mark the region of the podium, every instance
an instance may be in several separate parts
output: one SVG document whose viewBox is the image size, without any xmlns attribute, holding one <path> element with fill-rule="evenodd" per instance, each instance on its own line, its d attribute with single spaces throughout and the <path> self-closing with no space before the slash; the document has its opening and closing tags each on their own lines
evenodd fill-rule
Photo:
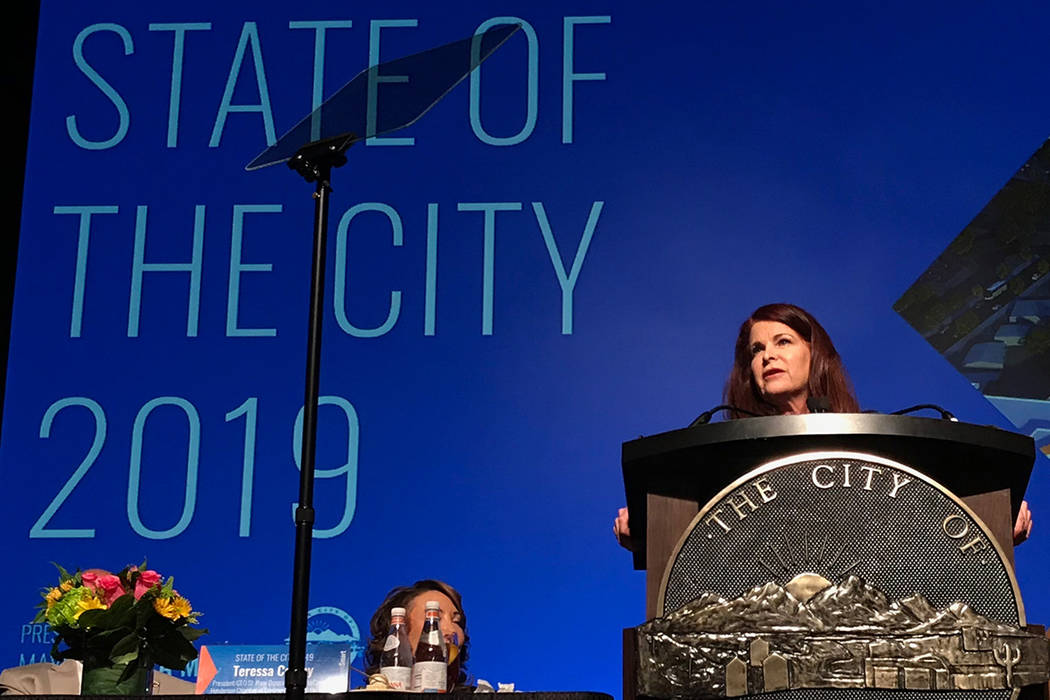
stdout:
<svg viewBox="0 0 1050 700">
<path fill-rule="evenodd" d="M 1024 495 L 1036 455 L 1032 438 L 996 428 L 937 419 L 874 414 L 839 414 L 827 413 L 740 419 L 672 431 L 622 443 L 622 470 L 633 535 L 637 540 L 634 568 L 647 570 L 646 618 L 656 615 L 655 603 L 664 566 L 684 529 L 708 500 L 751 468 L 786 455 L 825 450 L 845 450 L 879 455 L 912 466 L 965 500 L 990 529 L 1013 563 L 1012 527 Z"/>
<path fill-rule="evenodd" d="M 1043 661 L 1028 667 L 1031 680 L 1017 681 L 1021 671 L 998 671 L 991 657 L 973 643 L 974 625 L 1000 629 L 995 644 L 1016 643 L 1004 626 L 1026 625 L 1013 573 L 1012 530 L 1033 467 L 1035 451 L 1031 438 L 991 427 L 934 419 L 874 414 L 812 414 L 741 419 L 673 431 L 623 443 L 623 475 L 635 546 L 634 568 L 647 570 L 646 625 L 625 631 L 625 698 L 636 697 L 634 671 L 673 662 L 673 652 L 651 652 L 688 615 L 706 625 L 719 614 L 729 630 L 736 622 L 722 610 L 750 610 L 785 596 L 809 616 L 810 632 L 781 621 L 780 630 L 791 629 L 794 637 L 751 626 L 742 634 L 753 642 L 763 636 L 760 649 L 779 644 L 793 670 L 781 670 L 780 688 L 968 689 L 988 688 L 991 696 L 1039 680 Z M 812 669 L 794 645 L 804 632 L 827 640 L 834 625 L 812 620 L 828 609 L 827 598 L 867 595 L 887 623 L 880 639 L 900 640 L 915 632 L 901 623 L 899 604 L 914 606 L 919 597 L 928 616 L 965 604 L 989 613 L 991 618 L 952 624 L 972 626 L 961 648 L 941 647 L 944 669 L 921 668 L 902 656 L 887 661 L 871 654 L 871 642 L 851 637 L 846 643 L 856 650 L 837 679 Z M 704 671 L 715 696 L 753 695 L 763 676 L 753 655 L 748 663 L 744 643 L 729 642 L 718 653 L 746 670 L 732 688 L 730 670 Z M 835 557 L 859 542 L 861 554 L 833 564 L 828 537 L 841 543 Z M 958 672 L 953 660 L 965 657 L 960 664 L 985 664 L 982 681 Z M 981 600 L 984 589 L 1003 588 L 1005 603 Z M 660 687 L 659 673 L 645 671 L 649 688 Z M 1044 656 L 1045 642 L 1019 640 Z M 707 575 L 710 569 L 740 570 L 737 580 L 724 571 Z M 683 632 L 675 646 L 692 634 L 708 634 L 701 629 Z M 942 640 L 962 631 L 939 628 Z M 850 519 L 870 521 L 859 528 Z M 802 686 L 793 682 L 808 673 Z M 641 665 L 639 655 L 652 657 Z"/>
</svg>

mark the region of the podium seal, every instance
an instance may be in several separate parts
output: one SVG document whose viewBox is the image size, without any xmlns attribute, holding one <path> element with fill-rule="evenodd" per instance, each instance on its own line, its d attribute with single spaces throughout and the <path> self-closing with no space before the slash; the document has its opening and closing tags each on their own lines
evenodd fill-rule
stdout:
<svg viewBox="0 0 1050 700">
<path fill-rule="evenodd" d="M 911 467 L 876 456 L 852 452 L 812 452 L 779 459 L 756 468 L 729 485 L 703 507 L 682 536 L 665 569 L 658 608 L 663 615 L 637 627 L 638 694 L 654 697 L 733 697 L 767 693 L 795 700 L 837 697 L 915 700 L 921 698 L 1010 700 L 1025 685 L 1047 682 L 1048 640 L 1024 631 L 1024 609 L 1013 572 L 993 536 L 961 499 Z"/>
</svg>

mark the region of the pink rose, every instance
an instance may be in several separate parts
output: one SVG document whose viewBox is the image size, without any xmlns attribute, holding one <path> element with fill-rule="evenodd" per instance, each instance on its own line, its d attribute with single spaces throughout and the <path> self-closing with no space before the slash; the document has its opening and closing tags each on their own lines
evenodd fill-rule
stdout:
<svg viewBox="0 0 1050 700">
<path fill-rule="evenodd" d="M 126 593 L 119 578 L 111 573 L 103 576 L 99 577 L 96 589 L 103 603 L 108 606 L 112 605 L 117 599 Z"/>
<path fill-rule="evenodd" d="M 137 601 L 144 594 L 154 586 L 160 584 L 162 578 L 160 574 L 153 570 L 145 570 L 140 573 L 136 581 L 134 593 L 134 597 Z"/>
<path fill-rule="evenodd" d="M 109 606 L 118 598 L 125 594 L 123 586 L 119 578 L 115 575 L 99 570 L 89 570 L 82 573 L 82 580 L 85 586 L 92 589 L 104 605 Z"/>
</svg>

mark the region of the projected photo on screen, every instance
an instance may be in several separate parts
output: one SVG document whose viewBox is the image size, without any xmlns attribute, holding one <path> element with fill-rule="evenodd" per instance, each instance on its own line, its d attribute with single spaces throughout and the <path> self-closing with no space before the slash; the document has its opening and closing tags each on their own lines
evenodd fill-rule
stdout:
<svg viewBox="0 0 1050 700">
<path fill-rule="evenodd" d="M 1020 431 L 1032 435 L 1042 448 L 1050 445 L 1050 246 L 1050 140 L 1025 163 L 894 306 L 909 323 L 1001 411 Z"/>
</svg>

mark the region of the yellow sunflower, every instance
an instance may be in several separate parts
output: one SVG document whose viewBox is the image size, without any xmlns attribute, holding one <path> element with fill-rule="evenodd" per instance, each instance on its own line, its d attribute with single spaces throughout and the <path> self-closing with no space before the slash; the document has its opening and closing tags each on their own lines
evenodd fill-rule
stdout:
<svg viewBox="0 0 1050 700">
<path fill-rule="evenodd" d="M 153 602 L 153 606 L 156 612 L 162 616 L 173 621 L 177 620 L 180 616 L 174 604 L 172 598 L 157 597 Z"/>
<path fill-rule="evenodd" d="M 48 610 L 63 596 L 63 591 L 56 587 L 49 590 L 49 591 L 45 597 L 46 604 Z"/>
<path fill-rule="evenodd" d="M 189 617 L 192 612 L 192 607 L 189 600 L 177 594 L 173 597 L 171 605 L 177 614 L 178 618 Z"/>
<path fill-rule="evenodd" d="M 74 615 L 74 619 L 78 619 L 83 612 L 94 609 L 106 609 L 107 607 L 95 596 L 85 596 L 78 601 L 77 605 L 77 609 Z"/>
</svg>

